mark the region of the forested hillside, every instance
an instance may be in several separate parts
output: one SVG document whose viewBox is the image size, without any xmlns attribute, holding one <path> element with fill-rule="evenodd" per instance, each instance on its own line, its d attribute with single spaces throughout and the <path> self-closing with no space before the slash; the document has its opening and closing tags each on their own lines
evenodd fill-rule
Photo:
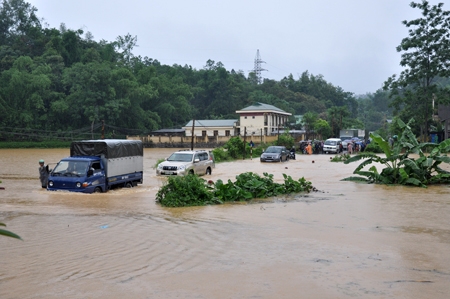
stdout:
<svg viewBox="0 0 450 299">
<path fill-rule="evenodd" d="M 42 26 L 45 16 L 39 16 L 37 8 L 21 0 L 3 0 L 0 7 L 0 140 L 40 138 L 47 135 L 54 138 L 72 136 L 93 130 L 98 132 L 103 120 L 108 134 L 146 134 L 159 128 L 179 128 L 192 119 L 220 119 L 237 118 L 235 111 L 257 102 L 271 104 L 295 115 L 306 114 L 316 120 L 320 120 L 324 135 L 334 135 L 343 127 L 364 127 L 370 131 L 379 128 L 390 113 L 387 93 L 380 90 L 357 99 L 354 94 L 328 82 L 322 76 L 299 70 L 299 77 L 288 74 L 281 81 L 265 80 L 258 85 L 254 74 L 245 75 L 242 71 L 229 70 L 220 62 L 215 62 L 212 56 L 202 69 L 195 69 L 187 65 L 161 65 L 156 58 L 133 56 L 133 49 L 136 45 L 137 38 L 131 34 L 120 36 L 114 41 L 93 41 L 91 33 L 78 29 L 66 28 L 62 23 L 59 29 Z"/>
</svg>

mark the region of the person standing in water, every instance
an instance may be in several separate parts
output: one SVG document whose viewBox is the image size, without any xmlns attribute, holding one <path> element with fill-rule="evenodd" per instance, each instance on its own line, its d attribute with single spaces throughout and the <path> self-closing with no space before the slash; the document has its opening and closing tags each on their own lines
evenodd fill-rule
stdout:
<svg viewBox="0 0 450 299">
<path fill-rule="evenodd" d="M 48 165 L 44 165 L 44 160 L 40 159 L 42 160 L 39 160 L 39 176 L 41 183 L 42 188 L 47 188 L 48 179 L 49 175 L 49 170 Z"/>
</svg>

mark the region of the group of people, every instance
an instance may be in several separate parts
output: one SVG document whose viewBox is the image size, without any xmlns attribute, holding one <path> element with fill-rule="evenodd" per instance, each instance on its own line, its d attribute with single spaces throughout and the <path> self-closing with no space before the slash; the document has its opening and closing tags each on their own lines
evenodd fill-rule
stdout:
<svg viewBox="0 0 450 299">
<path fill-rule="evenodd" d="M 299 149 L 301 153 L 306 154 L 322 154 L 323 152 L 323 148 L 324 142 L 319 140 L 314 140 L 316 141 L 307 141 L 309 142 L 304 141 L 300 142 L 300 144 Z"/>
<path fill-rule="evenodd" d="M 315 140 L 311 141 L 302 141 L 300 142 L 299 151 L 304 154 L 323 154 L 324 141 L 320 140 Z M 352 154 L 356 152 L 362 152 L 370 141 L 364 142 L 366 141 L 362 140 L 360 141 L 356 141 L 348 142 L 345 148 L 344 147 L 341 142 L 340 148 L 340 152 L 342 152 L 346 151 L 350 154 Z"/>
<path fill-rule="evenodd" d="M 369 140 L 367 143 L 364 141 L 359 141 L 357 142 L 349 142 L 347 143 L 347 147 L 346 149 L 349 154 L 352 154 L 358 152 L 362 152 L 364 151 L 367 144 L 371 142 Z"/>
</svg>

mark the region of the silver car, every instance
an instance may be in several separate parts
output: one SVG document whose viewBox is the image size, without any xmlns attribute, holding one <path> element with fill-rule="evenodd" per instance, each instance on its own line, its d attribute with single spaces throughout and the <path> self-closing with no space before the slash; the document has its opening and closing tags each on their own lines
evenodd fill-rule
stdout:
<svg viewBox="0 0 450 299">
<path fill-rule="evenodd" d="M 275 162 L 288 161 L 289 159 L 289 153 L 285 146 L 269 146 L 262 154 L 260 157 L 260 162 Z"/>
<path fill-rule="evenodd" d="M 210 175 L 212 172 L 212 170 L 215 166 L 214 158 L 211 152 L 205 150 L 201 150 L 193 151 L 187 150 L 185 151 L 178 151 L 173 153 L 166 161 L 162 162 L 157 166 L 156 173 L 158 175 L 176 175 L 183 176 L 187 174 L 193 174 L 202 175 L 206 174 Z"/>
</svg>

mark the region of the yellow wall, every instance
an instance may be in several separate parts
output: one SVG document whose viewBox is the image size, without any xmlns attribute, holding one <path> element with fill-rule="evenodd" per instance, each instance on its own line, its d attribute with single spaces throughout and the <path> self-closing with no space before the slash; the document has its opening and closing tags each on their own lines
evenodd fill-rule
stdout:
<svg viewBox="0 0 450 299">
<path fill-rule="evenodd" d="M 152 143 L 156 145 L 160 144 L 181 143 L 186 143 L 190 144 L 193 138 L 189 137 L 182 137 L 176 136 L 172 137 L 168 136 L 149 136 L 127 136 L 127 139 L 132 140 L 140 140 L 144 143 Z M 205 137 L 198 136 L 194 138 L 194 143 L 202 143 L 223 144 L 227 142 L 231 137 L 227 136 Z M 251 139 L 255 144 L 265 143 L 269 143 L 274 142 L 279 137 L 275 135 L 275 136 L 258 136 L 246 136 L 246 142 L 250 142 Z M 243 140 L 244 140 L 243 136 L 238 136 Z"/>
</svg>

